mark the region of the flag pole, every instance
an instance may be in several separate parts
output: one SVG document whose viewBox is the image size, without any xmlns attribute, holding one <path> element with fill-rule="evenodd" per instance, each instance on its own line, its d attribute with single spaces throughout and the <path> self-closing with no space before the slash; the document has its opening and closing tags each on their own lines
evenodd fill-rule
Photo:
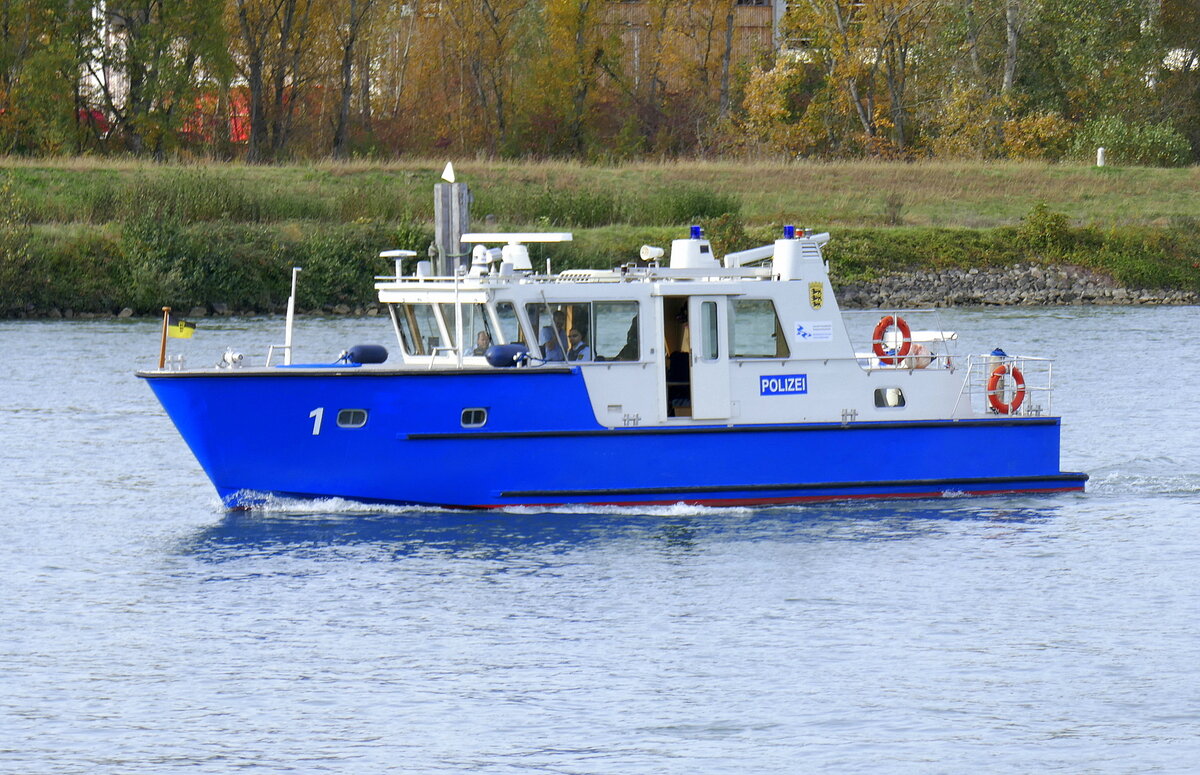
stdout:
<svg viewBox="0 0 1200 775">
<path fill-rule="evenodd" d="M 162 307 L 163 318 L 158 369 L 162 371 L 165 367 L 168 328 L 169 322 L 169 315 L 171 311 L 171 307 L 166 306 Z"/>
</svg>

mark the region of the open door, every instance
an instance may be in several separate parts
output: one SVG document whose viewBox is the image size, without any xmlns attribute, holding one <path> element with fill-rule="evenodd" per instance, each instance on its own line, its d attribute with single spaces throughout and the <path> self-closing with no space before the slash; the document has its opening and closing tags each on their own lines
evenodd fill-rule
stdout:
<svg viewBox="0 0 1200 775">
<path fill-rule="evenodd" d="M 722 296 L 693 296 L 688 299 L 688 318 L 690 326 L 691 352 L 691 393 L 692 417 L 700 419 L 724 419 L 730 417 L 730 383 L 728 341 L 728 300 Z"/>
</svg>

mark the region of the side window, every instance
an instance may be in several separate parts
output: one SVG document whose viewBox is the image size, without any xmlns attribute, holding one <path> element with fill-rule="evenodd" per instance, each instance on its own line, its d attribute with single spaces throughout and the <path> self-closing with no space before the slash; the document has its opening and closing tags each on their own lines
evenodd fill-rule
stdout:
<svg viewBox="0 0 1200 775">
<path fill-rule="evenodd" d="M 337 418 L 337 426 L 343 428 L 360 428 L 366 425 L 368 414 L 366 409 L 343 409 L 339 411 Z"/>
<path fill-rule="evenodd" d="M 592 333 L 591 303 L 568 303 L 540 302 L 528 304 L 526 309 L 542 358 L 548 361 L 594 361 Z"/>
<path fill-rule="evenodd" d="M 719 356 L 718 324 L 717 307 L 716 302 L 706 301 L 701 304 L 703 343 L 700 356 L 705 360 L 716 360 Z"/>
<path fill-rule="evenodd" d="M 524 343 L 525 339 L 520 324 L 516 309 L 511 302 L 501 302 L 496 305 L 496 315 L 499 321 L 500 331 L 506 344 L 519 342 Z"/>
<path fill-rule="evenodd" d="M 469 356 L 474 355 L 483 356 L 490 345 L 498 343 L 484 304 L 461 304 L 463 315 L 463 354 Z M 453 338 L 457 329 L 455 304 L 441 304 L 442 315 Z"/>
<path fill-rule="evenodd" d="M 402 346 L 408 355 L 429 355 L 435 347 L 445 346 L 442 342 L 433 305 L 426 303 L 419 304 L 397 304 L 397 318 L 399 325 Z"/>
<path fill-rule="evenodd" d="M 729 320 L 732 357 L 751 358 L 788 357 L 789 353 L 786 337 L 780 324 L 772 301 L 768 299 L 745 299 L 730 299 Z"/>
<path fill-rule="evenodd" d="M 593 303 L 594 322 L 592 328 L 594 335 L 591 344 L 596 360 L 615 361 L 636 361 L 640 359 L 638 306 L 636 302 L 597 302 Z"/>
<path fill-rule="evenodd" d="M 893 387 L 889 388 L 876 388 L 874 391 L 874 405 L 878 408 L 895 408 L 904 407 L 906 403 L 903 392 L 900 388 Z"/>
<path fill-rule="evenodd" d="M 486 408 L 467 408 L 462 410 L 460 421 L 461 426 L 465 428 L 478 428 L 486 425 L 488 413 Z"/>
</svg>

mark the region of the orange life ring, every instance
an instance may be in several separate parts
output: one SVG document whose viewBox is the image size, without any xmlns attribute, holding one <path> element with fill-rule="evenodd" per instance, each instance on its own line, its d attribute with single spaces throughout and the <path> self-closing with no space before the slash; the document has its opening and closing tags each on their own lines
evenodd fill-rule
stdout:
<svg viewBox="0 0 1200 775">
<path fill-rule="evenodd" d="M 902 358 L 908 354 L 912 346 L 911 331 L 904 319 L 898 316 L 887 315 L 882 318 L 876 326 L 872 335 L 873 351 L 883 364 L 895 364 L 900 362 Z M 898 329 L 902 338 L 900 346 L 894 353 L 890 354 L 884 348 L 884 335 L 893 324 Z"/>
<path fill-rule="evenodd" d="M 1001 399 L 999 387 L 1002 377 L 1010 372 L 1008 365 L 1000 364 L 993 370 L 987 384 L 987 396 L 991 405 L 998 413 L 1005 414 L 1014 413 L 1024 401 L 1026 393 L 1024 380 L 1020 369 L 1014 366 L 1010 371 L 1015 384 L 1015 392 L 1010 402 L 1006 403 Z"/>
</svg>

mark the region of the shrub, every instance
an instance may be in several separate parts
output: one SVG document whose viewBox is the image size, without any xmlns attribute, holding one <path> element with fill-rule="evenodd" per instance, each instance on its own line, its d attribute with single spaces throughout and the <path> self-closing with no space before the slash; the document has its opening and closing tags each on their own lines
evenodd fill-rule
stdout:
<svg viewBox="0 0 1200 775">
<path fill-rule="evenodd" d="M 905 206 L 905 201 L 903 195 L 898 192 L 890 192 L 883 199 L 881 204 L 883 224 L 889 226 L 900 226 L 903 222 L 903 213 Z"/>
<path fill-rule="evenodd" d="M 1003 149 L 1005 156 L 1012 159 L 1057 161 L 1063 158 L 1069 150 L 1073 125 L 1057 113 L 1047 112 L 1028 116 L 1006 120 L 1003 124 Z"/>
<path fill-rule="evenodd" d="M 32 262 L 29 241 L 29 228 L 25 223 L 21 203 L 13 191 L 12 183 L 7 175 L 0 182 L 0 315 L 10 315 L 19 311 L 27 304 L 36 302 L 29 284 L 35 280 L 31 271 Z"/>
<path fill-rule="evenodd" d="M 756 246 L 749 238 L 745 229 L 745 225 L 739 216 L 730 212 L 715 218 L 703 219 L 699 225 L 703 227 L 706 238 L 710 241 L 714 256 L 720 258 L 730 252 L 734 252 Z"/>
<path fill-rule="evenodd" d="M 1186 138 L 1168 123 L 1133 123 L 1118 117 L 1109 116 L 1088 121 L 1076 132 L 1071 148 L 1071 156 L 1084 160 L 1093 159 L 1098 147 L 1105 147 L 1107 162 L 1129 165 L 1166 167 L 1187 164 L 1190 154 L 1190 146 Z"/>
<path fill-rule="evenodd" d="M 1001 154 L 999 146 L 1001 118 L 1010 109 L 1010 101 L 1003 97 L 989 97 L 982 89 L 964 88 L 954 88 L 947 95 L 941 109 L 935 112 L 929 130 L 928 148 L 935 157 L 983 159 L 995 158 Z"/>
<path fill-rule="evenodd" d="M 1050 211 L 1044 202 L 1039 202 L 1023 219 L 1017 231 L 1018 242 L 1024 247 L 1047 254 L 1060 254 L 1069 248 L 1072 242 L 1067 216 L 1064 214 Z"/>
</svg>

